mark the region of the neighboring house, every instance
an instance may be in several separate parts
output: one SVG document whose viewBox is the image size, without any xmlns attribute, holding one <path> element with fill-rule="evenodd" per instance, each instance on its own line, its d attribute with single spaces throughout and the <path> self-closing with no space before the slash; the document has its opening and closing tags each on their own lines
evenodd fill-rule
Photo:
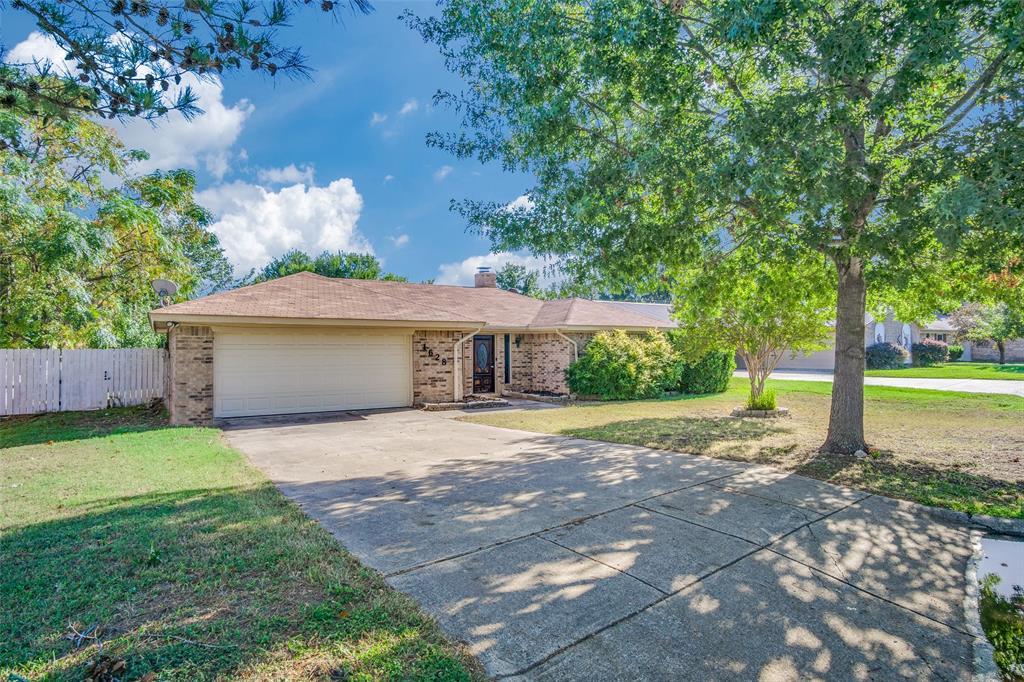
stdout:
<svg viewBox="0 0 1024 682">
<path fill-rule="evenodd" d="M 908 352 L 908 362 L 912 357 L 912 345 L 929 338 L 949 344 L 960 343 L 964 350 L 961 361 L 999 361 L 998 348 L 990 342 L 957 341 L 956 330 L 943 316 L 926 323 L 907 323 L 896 320 L 890 313 L 884 321 L 877 321 L 870 315 L 865 316 L 865 347 L 882 342 L 890 342 L 902 346 Z M 834 368 L 835 355 L 834 346 L 824 350 L 808 354 L 787 354 L 779 363 L 776 369 L 815 369 L 830 370 Z M 1024 339 L 1017 339 L 1007 343 L 1007 361 L 1024 361 Z"/>
<path fill-rule="evenodd" d="M 154 328 L 169 335 L 170 368 L 168 404 L 173 424 L 202 424 L 228 417 L 409 406 L 417 404 L 459 400 L 470 393 L 501 393 L 507 390 L 567 392 L 564 371 L 597 331 L 612 329 L 635 331 L 674 326 L 661 315 L 642 314 L 628 304 L 572 299 L 544 301 L 497 289 L 494 272 L 477 273 L 474 288 L 366 280 L 331 279 L 310 273 L 301 273 L 153 310 L 149 316 Z"/>
<path fill-rule="evenodd" d="M 869 314 L 865 314 L 865 322 L 864 347 L 878 343 L 889 342 L 902 346 L 910 354 L 912 345 L 935 333 L 951 334 L 952 330 L 943 319 L 938 327 L 938 321 L 929 325 L 921 325 L 899 321 L 891 314 L 883 321 L 878 321 Z M 779 362 L 776 369 L 785 370 L 834 370 L 835 354 L 834 343 L 830 341 L 828 348 L 807 354 L 797 353 L 787 353 Z M 738 361 L 739 367 L 743 365 Z"/>
</svg>

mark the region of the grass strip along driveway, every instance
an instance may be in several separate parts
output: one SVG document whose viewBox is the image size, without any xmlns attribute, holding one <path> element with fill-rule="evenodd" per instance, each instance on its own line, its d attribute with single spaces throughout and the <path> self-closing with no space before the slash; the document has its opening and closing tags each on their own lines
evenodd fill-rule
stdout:
<svg viewBox="0 0 1024 682">
<path fill-rule="evenodd" d="M 921 378 L 948 379 L 972 379 L 1024 381 L 1024 363 L 1009 363 L 1001 365 L 987 362 L 951 362 L 931 367 L 907 367 L 899 369 L 885 370 L 867 370 L 864 375 L 874 377 Z"/>
<path fill-rule="evenodd" d="M 824 441 L 828 421 L 831 383 L 769 380 L 779 397 L 779 404 L 790 409 L 792 417 L 775 420 L 729 418 L 730 409 L 742 403 L 748 386 L 743 379 L 734 379 L 727 393 L 707 396 L 679 396 L 658 400 L 629 402 L 581 403 L 563 409 L 488 413 L 465 418 L 495 426 L 664 449 L 778 466 L 807 476 L 892 497 L 969 512 L 1024 519 L 1024 397 L 970 394 L 871 386 L 865 388 L 867 438 L 873 449 L 866 459 L 817 453 L 816 449 Z"/>
<path fill-rule="evenodd" d="M 82 679 L 92 672 L 99 679 L 165 680 L 268 679 L 356 680 L 385 679 L 464 680 L 480 677 L 478 664 L 445 638 L 409 599 L 388 588 L 378 574 L 360 565 L 322 528 L 302 514 L 235 451 L 223 444 L 219 430 L 167 428 L 165 414 L 137 409 L 9 419 L 0 424 L 0 501 L 4 563 L 0 581 L 3 620 L 0 631 L 0 679 Z"/>
</svg>

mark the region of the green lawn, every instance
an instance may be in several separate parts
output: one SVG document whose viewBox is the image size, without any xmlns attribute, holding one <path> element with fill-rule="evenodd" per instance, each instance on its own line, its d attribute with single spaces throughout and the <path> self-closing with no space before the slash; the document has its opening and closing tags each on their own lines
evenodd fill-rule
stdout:
<svg viewBox="0 0 1024 682">
<path fill-rule="evenodd" d="M 1009 363 L 1002 365 L 986 362 L 950 362 L 939 366 L 931 367 L 909 367 L 893 370 L 866 370 L 866 376 L 883 377 L 927 378 L 946 379 L 992 379 L 1024 381 L 1024 363 Z"/>
<path fill-rule="evenodd" d="M 710 396 L 679 396 L 661 400 L 578 404 L 563 409 L 501 412 L 466 417 L 471 421 L 517 429 L 639 445 L 773 465 L 824 480 L 852 486 L 890 496 L 977 513 L 1024 518 L 1024 398 L 869 386 L 865 390 L 866 430 L 873 451 L 865 460 L 816 452 L 825 437 L 829 412 L 830 382 L 769 381 L 779 396 L 779 404 L 791 409 L 792 417 L 778 420 L 735 419 L 728 416 L 732 408 L 743 402 L 747 388 L 745 379 L 734 379 L 729 392 Z"/>
<path fill-rule="evenodd" d="M 379 574 L 360 565 L 330 535 L 291 504 L 212 429 L 167 428 L 163 414 L 135 408 L 94 413 L 70 413 L 0 422 L 0 527 L 4 557 L 0 574 L 0 679 L 83 680 L 92 660 L 125 667 L 110 680 L 375 680 L 382 679 L 462 680 L 483 678 L 475 661 L 443 636 L 409 599 L 389 589 Z"/>
</svg>

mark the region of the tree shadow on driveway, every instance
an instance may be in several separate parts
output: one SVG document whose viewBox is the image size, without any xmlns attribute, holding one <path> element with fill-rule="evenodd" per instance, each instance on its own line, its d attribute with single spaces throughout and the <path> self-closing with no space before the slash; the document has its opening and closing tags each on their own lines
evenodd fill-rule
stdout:
<svg viewBox="0 0 1024 682">
<path fill-rule="evenodd" d="M 373 476 L 278 482 L 280 488 L 364 561 L 389 575 L 389 582 L 421 602 L 449 633 L 467 643 L 493 676 L 525 674 L 523 679 L 667 679 L 926 678 L 969 679 L 973 640 L 963 624 L 962 605 L 969 536 L 884 499 L 876 503 L 834 502 L 843 495 L 832 486 L 782 472 L 762 477 L 758 467 L 668 451 L 533 435 L 509 443 L 506 456 L 441 458 Z M 745 476 L 751 485 L 725 488 Z"/>
</svg>

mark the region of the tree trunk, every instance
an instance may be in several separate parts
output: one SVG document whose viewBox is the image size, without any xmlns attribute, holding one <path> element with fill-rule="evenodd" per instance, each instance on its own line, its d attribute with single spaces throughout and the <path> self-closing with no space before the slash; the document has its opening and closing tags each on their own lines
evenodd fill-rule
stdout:
<svg viewBox="0 0 1024 682">
<path fill-rule="evenodd" d="M 866 284 L 863 273 L 863 263 L 859 258 L 851 256 L 848 260 L 837 262 L 838 278 L 838 290 L 835 332 L 835 359 L 830 418 L 827 437 L 820 451 L 847 454 L 868 449 L 864 437 L 864 387 L 865 353 L 864 343 L 866 302 Z"/>
<path fill-rule="evenodd" d="M 766 368 L 760 355 L 754 356 L 740 350 L 740 356 L 746 366 L 750 385 L 750 395 L 753 400 L 757 400 L 763 392 L 767 377 L 770 371 L 766 371 Z"/>
<path fill-rule="evenodd" d="M 999 365 L 1005 364 L 1005 343 L 1002 341 L 998 341 L 997 346 L 999 353 Z"/>
</svg>

